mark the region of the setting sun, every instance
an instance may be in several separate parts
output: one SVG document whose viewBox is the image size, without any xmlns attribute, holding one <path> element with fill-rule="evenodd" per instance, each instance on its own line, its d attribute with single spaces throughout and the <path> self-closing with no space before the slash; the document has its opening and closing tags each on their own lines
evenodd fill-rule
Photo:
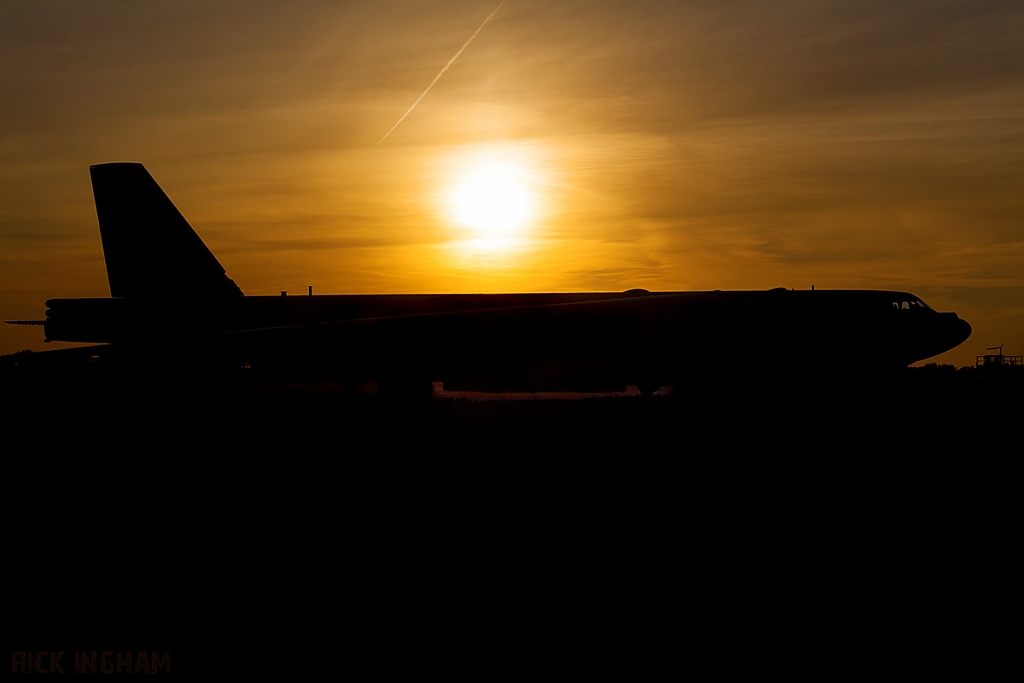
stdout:
<svg viewBox="0 0 1024 683">
<path fill-rule="evenodd" d="M 506 239 L 515 237 L 534 216 L 536 201 L 522 169 L 508 162 L 487 162 L 474 165 L 459 177 L 448 198 L 449 208 L 452 218 L 462 226 L 475 230 L 479 239 Z"/>
</svg>

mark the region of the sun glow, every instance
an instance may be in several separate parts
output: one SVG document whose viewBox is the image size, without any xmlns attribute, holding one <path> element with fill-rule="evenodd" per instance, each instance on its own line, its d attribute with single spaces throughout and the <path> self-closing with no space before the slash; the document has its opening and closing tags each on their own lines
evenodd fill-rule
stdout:
<svg viewBox="0 0 1024 683">
<path fill-rule="evenodd" d="M 473 231 L 476 239 L 490 241 L 505 241 L 518 238 L 535 215 L 537 202 L 526 169 L 512 162 L 504 161 L 477 161 L 463 171 L 448 194 L 448 208 L 451 218 L 460 225 Z"/>
</svg>

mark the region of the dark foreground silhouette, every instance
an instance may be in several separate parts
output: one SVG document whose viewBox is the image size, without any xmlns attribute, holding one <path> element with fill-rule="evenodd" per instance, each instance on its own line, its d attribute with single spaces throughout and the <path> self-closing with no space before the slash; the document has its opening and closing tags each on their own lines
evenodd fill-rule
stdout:
<svg viewBox="0 0 1024 683">
<path fill-rule="evenodd" d="M 787 662 L 805 656 L 804 648 L 839 658 L 854 642 L 948 659 L 945 649 L 968 650 L 964 624 L 986 633 L 985 609 L 1003 600 L 1015 523 L 1017 436 L 1011 418 L 1020 411 L 1021 375 L 912 368 L 886 380 L 766 389 L 705 388 L 700 394 L 591 400 L 482 403 L 351 394 L 329 384 L 226 383 L 77 376 L 61 379 L 5 375 L 5 475 L 10 529 L 18 532 L 8 594 L 25 598 L 15 623 L 41 622 L 40 633 L 90 649 L 174 649 L 176 669 L 345 671 L 361 658 L 398 664 L 408 655 L 424 666 L 465 664 L 468 654 L 498 648 L 529 654 L 550 648 L 642 668 L 683 649 L 689 660 L 734 661 L 736 647 Z M 320 653 L 297 663 L 295 651 Z"/>
</svg>

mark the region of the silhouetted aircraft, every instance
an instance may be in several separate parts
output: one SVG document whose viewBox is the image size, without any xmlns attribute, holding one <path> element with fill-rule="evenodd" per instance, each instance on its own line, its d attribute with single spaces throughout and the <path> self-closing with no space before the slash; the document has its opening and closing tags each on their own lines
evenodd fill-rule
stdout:
<svg viewBox="0 0 1024 683">
<path fill-rule="evenodd" d="M 492 388 L 529 388 L 639 385 L 646 392 L 662 384 L 735 375 L 783 378 L 839 367 L 858 372 L 864 369 L 901 367 L 951 349 L 970 337 L 971 326 L 954 313 L 936 313 L 918 297 L 906 292 L 854 290 L 654 292 L 638 289 L 623 292 L 424 295 L 245 296 L 141 163 L 108 163 L 90 168 L 111 298 L 49 299 L 45 323 L 46 340 L 110 344 L 106 353 L 144 359 L 150 364 L 208 371 L 237 369 L 336 378 L 353 387 L 372 380 L 395 386 L 429 387 L 432 381 Z"/>
</svg>

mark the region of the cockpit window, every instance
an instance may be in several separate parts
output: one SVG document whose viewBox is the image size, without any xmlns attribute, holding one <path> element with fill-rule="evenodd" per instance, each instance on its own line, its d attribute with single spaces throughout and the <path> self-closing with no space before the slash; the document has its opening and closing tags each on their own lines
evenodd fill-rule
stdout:
<svg viewBox="0 0 1024 683">
<path fill-rule="evenodd" d="M 892 305 L 894 309 L 900 310 L 933 311 L 929 306 L 919 299 L 900 302 L 893 302 Z"/>
</svg>

